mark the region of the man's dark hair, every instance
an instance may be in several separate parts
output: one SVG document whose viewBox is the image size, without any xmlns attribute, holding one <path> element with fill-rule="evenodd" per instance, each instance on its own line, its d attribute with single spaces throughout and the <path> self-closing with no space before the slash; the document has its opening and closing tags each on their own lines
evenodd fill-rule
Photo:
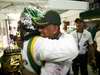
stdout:
<svg viewBox="0 0 100 75">
<path fill-rule="evenodd" d="M 45 15 L 44 14 L 45 19 L 49 24 L 60 25 L 61 23 L 61 19 L 59 13 L 53 10 L 48 10 L 50 11 L 47 11 Z"/>
<path fill-rule="evenodd" d="M 61 19 L 59 13 L 53 10 L 48 10 L 44 15 L 44 17 L 39 20 L 36 21 L 36 25 L 39 26 L 46 26 L 51 24 L 55 25 L 60 26 L 61 22 Z"/>
<path fill-rule="evenodd" d="M 76 18 L 75 21 L 75 23 L 79 22 L 83 22 L 83 20 L 79 18 Z"/>
</svg>

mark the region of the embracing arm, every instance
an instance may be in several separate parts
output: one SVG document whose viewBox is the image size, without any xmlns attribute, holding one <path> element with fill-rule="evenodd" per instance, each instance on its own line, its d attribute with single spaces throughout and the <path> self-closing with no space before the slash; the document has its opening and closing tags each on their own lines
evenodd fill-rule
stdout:
<svg viewBox="0 0 100 75">
<path fill-rule="evenodd" d="M 78 51 L 77 46 L 75 40 L 72 36 L 66 36 L 68 37 L 61 38 L 57 40 L 56 39 L 54 40 L 46 38 L 39 37 L 36 42 L 36 48 L 35 48 L 39 53 L 40 51 L 40 58 L 41 60 L 50 61 L 56 62 L 61 61 L 72 60 L 78 55 Z"/>
</svg>

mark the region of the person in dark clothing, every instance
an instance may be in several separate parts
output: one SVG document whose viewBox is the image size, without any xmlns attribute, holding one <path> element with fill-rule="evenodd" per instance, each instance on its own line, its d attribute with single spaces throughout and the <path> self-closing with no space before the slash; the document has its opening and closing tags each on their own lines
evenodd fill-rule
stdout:
<svg viewBox="0 0 100 75">
<path fill-rule="evenodd" d="M 96 53 L 95 51 L 96 55 L 95 53 L 96 57 L 96 65 L 98 69 L 98 74 L 100 75 L 100 26 L 98 24 L 97 29 L 97 30 L 94 40 L 94 44 L 96 51 L 95 49 Z"/>
</svg>

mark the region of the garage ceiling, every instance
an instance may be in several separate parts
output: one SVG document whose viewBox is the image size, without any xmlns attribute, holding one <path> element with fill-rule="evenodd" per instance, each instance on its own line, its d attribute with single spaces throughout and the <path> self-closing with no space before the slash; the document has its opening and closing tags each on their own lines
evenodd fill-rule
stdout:
<svg viewBox="0 0 100 75">
<path fill-rule="evenodd" d="M 2 14 L 11 13 L 17 13 L 22 11 L 24 7 L 26 7 L 30 5 L 30 6 L 34 6 L 42 10 L 46 9 L 47 4 L 48 0 L 0 0 L 0 14 L 4 13 Z"/>
<path fill-rule="evenodd" d="M 45 11 L 49 9 L 53 9 L 57 11 L 61 14 L 62 13 L 73 9 L 74 10 L 84 10 L 88 9 L 88 2 L 79 1 L 71 0 L 0 0 L 0 18 L 2 18 L 8 14 L 11 13 L 21 13 L 23 11 L 24 7 L 33 6 L 31 7 L 36 7 L 41 10 Z"/>
<path fill-rule="evenodd" d="M 10 13 L 17 13 L 22 11 L 24 7 L 26 7 L 30 5 L 30 6 L 34 6 L 42 10 L 45 10 L 52 9 L 52 8 L 57 10 L 57 11 L 61 13 L 67 10 L 74 9 L 78 10 L 77 9 L 79 10 L 80 8 L 81 10 L 88 9 L 88 2 L 79 1 L 71 0 L 0 0 L 0 14 L 3 13 L 3 14 Z"/>
</svg>

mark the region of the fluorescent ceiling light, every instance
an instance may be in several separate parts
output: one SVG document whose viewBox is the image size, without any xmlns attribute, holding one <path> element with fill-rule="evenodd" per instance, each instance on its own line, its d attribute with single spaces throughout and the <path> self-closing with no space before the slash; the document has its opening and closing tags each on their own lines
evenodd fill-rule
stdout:
<svg viewBox="0 0 100 75">
<path fill-rule="evenodd" d="M 48 3 L 48 8 L 53 9 L 63 10 L 76 9 L 74 10 L 79 9 L 88 10 L 89 8 L 89 4 L 90 3 L 81 1 L 77 1 L 63 0 L 49 0 Z"/>
<path fill-rule="evenodd" d="M 84 21 L 88 22 L 89 21 L 93 21 L 100 20 L 100 18 L 95 18 L 91 19 L 84 19 Z"/>
</svg>

